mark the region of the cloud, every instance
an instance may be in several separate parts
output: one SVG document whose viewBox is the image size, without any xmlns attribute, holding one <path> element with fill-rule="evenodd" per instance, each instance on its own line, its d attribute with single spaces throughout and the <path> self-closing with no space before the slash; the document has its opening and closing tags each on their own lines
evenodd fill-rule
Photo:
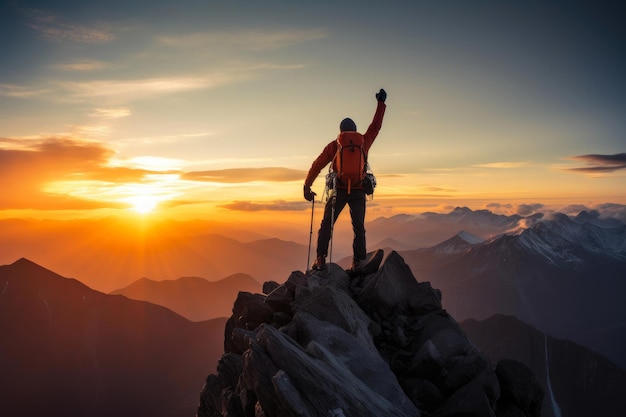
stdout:
<svg viewBox="0 0 626 417">
<path fill-rule="evenodd" d="M 424 188 L 425 191 L 434 192 L 445 192 L 452 193 L 457 192 L 457 190 L 448 188 L 444 188 L 440 187 L 429 186 Z"/>
<path fill-rule="evenodd" d="M 572 204 L 562 208 L 558 211 L 571 216 L 575 216 L 584 211 L 591 213 L 597 213 L 598 216 L 602 218 L 614 218 L 626 223 L 626 205 L 617 203 L 601 203 L 591 207 L 581 204 Z"/>
<path fill-rule="evenodd" d="M 599 212 L 602 217 L 610 217 L 618 219 L 625 223 L 626 223 L 626 205 L 622 204 L 614 203 L 604 203 L 596 206 L 595 209 Z"/>
<path fill-rule="evenodd" d="M 113 150 L 99 143 L 80 140 L 73 138 L 51 137 L 52 138 L 30 139 L 0 138 L 0 176 L 2 180 L 3 190 L 0 196 L 0 209 L 11 209 L 34 208 L 46 210 L 61 209 L 73 209 L 103 207 L 118 207 L 119 203 L 104 200 L 100 201 L 78 198 L 63 194 L 46 192 L 47 185 L 61 181 L 97 181 L 109 183 L 122 183 L 130 181 L 140 182 L 150 172 L 146 170 L 106 166 L 114 154 Z"/>
<path fill-rule="evenodd" d="M 626 169 L 626 153 L 621 153 L 612 155 L 590 154 L 570 157 L 572 159 L 585 162 L 588 166 L 565 169 L 568 171 L 584 173 L 608 173 L 623 169 Z"/>
<path fill-rule="evenodd" d="M 198 181 L 202 181 L 222 183 L 241 183 L 258 181 L 275 182 L 286 182 L 299 180 L 303 181 L 306 175 L 306 171 L 279 167 L 267 167 L 263 168 L 240 168 L 216 170 L 189 172 L 182 175 L 183 179 Z"/>
<path fill-rule="evenodd" d="M 496 162 L 481 164 L 471 165 L 474 167 L 494 169 L 511 169 L 523 167 L 527 165 L 527 162 L 519 162 L 505 161 L 503 162 Z"/>
<path fill-rule="evenodd" d="M 490 203 L 486 204 L 487 209 L 488 208 L 501 209 L 510 209 L 514 206 L 512 204 L 508 203 L 504 204 L 500 203 L 497 203 L 493 202 L 495 203 Z"/>
<path fill-rule="evenodd" d="M 97 80 L 85 82 L 63 82 L 59 84 L 66 89 L 73 95 L 79 97 L 125 97 L 129 99 L 146 98 L 166 94 L 198 90 L 220 86 L 247 77 L 244 73 L 236 75 L 232 73 L 228 74 L 222 73 L 215 73 L 209 76 L 191 77 L 159 77 L 142 79 L 126 80 Z"/>
<path fill-rule="evenodd" d="M 540 203 L 536 203 L 534 204 L 519 204 L 517 207 L 517 214 L 521 216 L 528 216 L 537 212 L 538 212 L 545 207 L 545 205 Z"/>
<path fill-rule="evenodd" d="M 310 209 L 311 204 L 305 201 L 303 202 L 290 202 L 282 200 L 276 200 L 272 202 L 262 202 L 240 201 L 235 201 L 228 204 L 220 205 L 220 207 L 237 211 L 301 211 Z"/>
<path fill-rule="evenodd" d="M 164 36 L 157 39 L 161 44 L 177 48 L 188 48 L 195 49 L 199 47 L 216 46 L 222 49 L 242 48 L 248 50 L 259 50 L 276 49 L 301 43 L 307 41 L 322 39 L 328 36 L 328 32 L 323 29 L 311 29 L 307 30 L 254 30 L 240 31 L 230 30 L 203 32 L 194 33 L 178 36 Z"/>
<path fill-rule="evenodd" d="M 37 88 L 26 87 L 12 84 L 0 84 L 0 96 L 23 98 L 37 96 L 48 93 L 52 90 L 49 89 Z"/>
<path fill-rule="evenodd" d="M 556 206 L 551 206 L 541 203 L 513 205 L 509 203 L 505 204 L 495 203 L 486 204 L 487 208 L 495 212 L 504 213 L 508 215 L 515 214 L 528 217 L 529 215 L 540 213 L 544 215 L 543 220 L 552 219 L 555 213 L 561 213 L 574 217 L 584 211 L 592 214 L 594 213 L 601 218 L 611 218 L 619 220 L 626 223 L 626 205 L 617 203 L 603 203 L 589 206 L 584 204 L 570 204 L 562 207 Z M 524 228 L 532 225 L 527 223 L 523 223 Z"/>
<path fill-rule="evenodd" d="M 109 64 L 105 62 L 96 60 L 82 60 L 77 62 L 62 64 L 54 65 L 54 68 L 64 71 L 91 71 L 103 69 L 108 68 Z"/>
<path fill-rule="evenodd" d="M 558 212 L 562 213 L 567 215 L 574 216 L 578 215 L 580 212 L 585 211 L 591 211 L 592 209 L 587 206 L 583 204 L 571 204 L 566 206 L 559 209 Z"/>
<path fill-rule="evenodd" d="M 118 108 L 97 108 L 93 109 L 89 116 L 97 118 L 106 119 L 113 119 L 125 117 L 129 116 L 131 113 L 129 108 L 123 107 Z"/>
<path fill-rule="evenodd" d="M 93 44 L 102 44 L 110 42 L 115 39 L 111 29 L 108 25 L 101 23 L 93 23 L 88 26 L 70 23 L 64 21 L 58 16 L 48 12 L 40 10 L 33 10 L 28 13 L 31 20 L 30 26 L 40 34 L 45 39 L 53 41 L 70 41 L 78 43 Z"/>
</svg>

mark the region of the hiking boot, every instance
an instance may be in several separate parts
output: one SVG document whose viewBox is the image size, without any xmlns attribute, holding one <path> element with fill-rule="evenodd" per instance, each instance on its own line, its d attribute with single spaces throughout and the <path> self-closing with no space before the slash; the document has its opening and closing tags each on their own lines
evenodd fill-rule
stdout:
<svg viewBox="0 0 626 417">
<path fill-rule="evenodd" d="M 314 270 L 319 270 L 323 269 L 326 265 L 325 258 L 325 256 L 318 255 L 316 259 L 311 268 Z"/>
<path fill-rule="evenodd" d="M 361 270 L 364 265 L 365 267 L 366 261 L 366 259 L 358 259 L 354 258 L 352 262 L 352 264 L 350 268 L 350 271 L 355 272 L 357 272 Z"/>
</svg>

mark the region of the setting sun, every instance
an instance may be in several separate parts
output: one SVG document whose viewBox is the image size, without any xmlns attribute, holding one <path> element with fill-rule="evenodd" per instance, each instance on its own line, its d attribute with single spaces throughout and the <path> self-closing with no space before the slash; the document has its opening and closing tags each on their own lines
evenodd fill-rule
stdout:
<svg viewBox="0 0 626 417">
<path fill-rule="evenodd" d="M 155 196 L 147 195 L 137 195 L 139 196 L 130 197 L 125 199 L 127 203 L 131 204 L 133 210 L 141 214 L 146 214 L 153 211 L 159 202 L 159 198 Z"/>
<path fill-rule="evenodd" d="M 146 214 L 152 212 L 160 202 L 170 200 L 179 194 L 174 190 L 178 177 L 177 175 L 150 175 L 145 177 L 152 182 L 138 184 L 136 183 L 126 184 L 115 187 L 114 193 L 127 195 L 119 200 L 126 204 L 130 205 L 131 209 L 140 214 Z"/>
</svg>

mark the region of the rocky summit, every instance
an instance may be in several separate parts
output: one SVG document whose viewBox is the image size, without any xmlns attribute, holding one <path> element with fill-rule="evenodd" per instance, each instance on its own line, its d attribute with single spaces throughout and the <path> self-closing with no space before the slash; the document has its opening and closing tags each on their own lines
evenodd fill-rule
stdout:
<svg viewBox="0 0 626 417">
<path fill-rule="evenodd" d="M 323 271 L 293 272 L 284 283 L 265 282 L 262 295 L 240 291 L 234 303 L 233 312 L 225 327 L 224 353 L 217 365 L 217 374 L 209 375 L 202 390 L 197 417 L 250 417 L 325 416 L 331 417 L 500 416 L 540 416 L 543 391 L 530 369 L 515 360 L 501 360 L 494 368 L 485 355 L 474 346 L 455 320 L 441 306 L 441 293 L 427 282 L 418 282 L 400 255 L 392 251 L 383 262 L 384 254 L 381 250 L 368 254 L 368 262 L 358 274 L 349 274 L 332 262 Z"/>
</svg>

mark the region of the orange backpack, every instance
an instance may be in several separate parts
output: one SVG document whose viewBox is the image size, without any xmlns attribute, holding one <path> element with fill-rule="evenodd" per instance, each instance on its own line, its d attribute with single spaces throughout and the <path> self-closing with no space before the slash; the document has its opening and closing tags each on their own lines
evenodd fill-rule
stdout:
<svg viewBox="0 0 626 417">
<path fill-rule="evenodd" d="M 347 185 L 349 194 L 352 186 L 359 186 L 365 177 L 367 164 L 364 146 L 364 137 L 360 133 L 352 131 L 346 131 L 341 133 L 337 138 L 338 149 L 334 160 L 333 167 L 337 174 L 337 179 L 340 184 Z"/>
</svg>

